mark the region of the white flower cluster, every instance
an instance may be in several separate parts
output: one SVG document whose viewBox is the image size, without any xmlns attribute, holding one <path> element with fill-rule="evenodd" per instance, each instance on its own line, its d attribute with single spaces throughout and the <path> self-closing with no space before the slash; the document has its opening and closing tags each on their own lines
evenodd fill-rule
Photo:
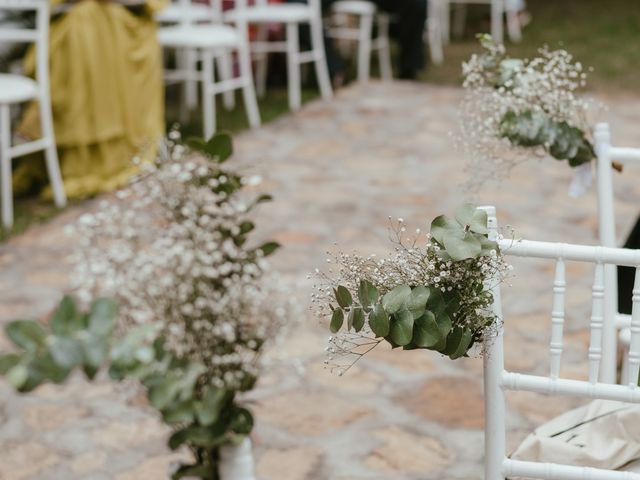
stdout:
<svg viewBox="0 0 640 480">
<path fill-rule="evenodd" d="M 593 102 L 578 96 L 577 90 L 585 86 L 587 76 L 580 62 L 576 62 L 570 53 L 564 50 L 549 50 L 546 46 L 540 49 L 538 57 L 528 60 L 508 58 L 504 47 L 485 36 L 480 39 L 485 51 L 481 54 L 475 54 L 462 65 L 466 94 L 461 106 L 461 130 L 458 142 L 470 159 L 467 169 L 471 172 L 469 188 L 476 188 L 491 178 L 499 178 L 508 174 L 511 168 L 533 154 L 540 157 L 545 156 L 550 145 L 544 145 L 533 149 L 515 145 L 500 134 L 500 124 L 509 111 L 517 115 L 525 113 L 541 114 L 555 122 L 564 122 L 585 132 L 589 131 L 590 113 L 593 109 Z"/>
<path fill-rule="evenodd" d="M 183 145 L 169 141 L 165 154 L 128 188 L 119 192 L 113 200 L 102 202 L 96 213 L 82 215 L 72 233 L 82 242 L 75 263 L 75 284 L 79 298 L 86 301 L 97 296 L 109 296 L 118 300 L 126 328 L 136 324 L 157 323 L 168 349 L 178 356 L 202 363 L 207 367 L 207 383 L 237 391 L 251 388 L 259 367 L 259 354 L 265 342 L 277 336 L 288 314 L 288 304 L 276 278 L 265 278 L 267 265 L 260 249 L 246 247 L 245 243 L 250 224 L 247 205 L 236 193 L 242 183 L 240 176 L 220 170 L 220 166 L 204 158 L 189 154 Z"/>
<path fill-rule="evenodd" d="M 454 325 L 468 328 L 473 331 L 476 341 L 480 341 L 487 327 L 494 325 L 496 319 L 490 309 L 493 300 L 490 290 L 491 282 L 502 283 L 511 267 L 498 252 L 492 251 L 490 255 L 459 261 L 442 259 L 441 248 L 431 237 L 430 233 L 424 234 L 418 229 L 413 236 L 407 237 L 404 219 L 398 219 L 391 227 L 392 242 L 396 245 L 394 253 L 390 258 L 379 258 L 375 255 L 364 256 L 342 252 L 331 254 L 327 261 L 330 267 L 327 272 L 316 270 L 317 283 L 311 297 L 312 307 L 320 318 L 325 319 L 332 315 L 328 305 L 335 304 L 334 288 L 341 284 L 352 292 L 357 292 L 361 280 L 366 279 L 376 287 L 381 296 L 400 285 L 421 286 L 439 290 L 445 298 L 456 298 L 456 307 L 452 320 Z M 344 331 L 331 336 L 329 340 L 327 366 L 341 374 L 383 340 L 377 339 L 366 324 L 364 329 L 358 333 Z"/>
</svg>

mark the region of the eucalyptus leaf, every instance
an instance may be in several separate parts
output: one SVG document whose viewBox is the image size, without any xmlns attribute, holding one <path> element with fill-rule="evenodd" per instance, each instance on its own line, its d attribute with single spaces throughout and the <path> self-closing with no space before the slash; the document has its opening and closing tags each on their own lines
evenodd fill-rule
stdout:
<svg viewBox="0 0 640 480">
<path fill-rule="evenodd" d="M 462 334 L 460 341 L 457 348 L 453 353 L 449 355 L 452 360 L 460 358 L 467 354 L 469 349 L 472 344 L 473 338 L 473 333 L 470 329 L 464 328 Z"/>
<path fill-rule="evenodd" d="M 421 317 L 415 320 L 413 332 L 412 343 L 421 348 L 429 348 L 442 342 L 443 337 L 433 312 L 427 310 Z"/>
<path fill-rule="evenodd" d="M 412 314 L 414 319 L 421 317 L 425 311 L 426 305 L 430 295 L 430 289 L 424 286 L 419 286 L 412 289 L 411 293 L 406 302 L 405 306 Z"/>
<path fill-rule="evenodd" d="M 65 295 L 52 315 L 50 323 L 53 333 L 57 335 L 68 335 L 81 329 L 86 328 L 82 321 L 82 317 L 78 314 L 75 302 L 72 297 Z"/>
<path fill-rule="evenodd" d="M 460 206 L 456 209 L 456 220 L 463 226 L 469 226 L 471 231 L 482 234 L 487 234 L 488 232 L 487 224 L 488 218 L 486 211 L 479 209 L 473 204 L 466 203 Z"/>
<path fill-rule="evenodd" d="M 413 333 L 414 321 L 413 316 L 410 311 L 406 309 L 402 309 L 392 317 L 390 328 L 390 336 L 394 343 L 399 346 L 404 346 L 410 344 L 412 339 Z"/>
<path fill-rule="evenodd" d="M 70 370 L 78 366 L 84 365 L 84 354 L 82 346 L 79 341 L 72 338 L 56 336 L 52 338 L 50 342 L 48 342 L 48 349 L 51 356 L 56 365 L 60 368 Z"/>
<path fill-rule="evenodd" d="M 430 231 L 432 236 L 439 244 L 444 245 L 445 236 L 446 237 L 454 232 L 463 232 L 462 226 L 456 221 L 450 218 L 445 215 L 440 215 L 433 220 L 431 224 Z"/>
<path fill-rule="evenodd" d="M 114 300 L 106 298 L 100 298 L 93 302 L 89 315 L 89 320 L 88 329 L 94 334 L 100 336 L 107 336 L 111 334 L 116 323 L 118 308 L 117 304 Z"/>
<path fill-rule="evenodd" d="M 8 370 L 6 374 L 6 378 L 9 383 L 16 389 L 20 390 L 24 386 L 27 381 L 29 374 L 28 369 L 25 365 L 21 364 L 17 364 Z"/>
<path fill-rule="evenodd" d="M 460 327 L 454 327 L 447 339 L 446 345 L 442 353 L 448 356 L 452 355 L 457 352 L 460 347 L 462 341 L 464 330 Z"/>
<path fill-rule="evenodd" d="M 379 296 L 379 293 L 375 286 L 370 282 L 366 280 L 361 280 L 359 284 L 358 293 L 358 297 L 360 304 L 364 307 L 368 307 L 375 304 L 378 300 Z"/>
<path fill-rule="evenodd" d="M 339 285 L 334 291 L 336 299 L 340 307 L 345 308 L 349 308 L 353 303 L 353 299 L 351 294 L 347 288 L 341 285 Z"/>
<path fill-rule="evenodd" d="M 389 335 L 390 329 L 390 321 L 389 316 L 382 306 L 383 305 L 377 304 L 369 314 L 369 325 L 374 334 L 378 337 L 385 337 Z"/>
<path fill-rule="evenodd" d="M 2 354 L 0 357 L 0 375 L 5 375 L 8 371 L 19 363 L 20 363 L 21 357 L 17 354 Z"/>
<path fill-rule="evenodd" d="M 34 353 L 41 347 L 44 346 L 46 338 L 46 333 L 42 327 L 37 322 L 29 320 L 19 320 L 11 322 L 6 326 L 5 331 L 7 335 L 15 344 L 17 346 L 29 352 Z"/>
<path fill-rule="evenodd" d="M 472 232 L 448 232 L 444 239 L 444 246 L 447 252 L 455 262 L 473 258 L 477 258 L 482 253 L 482 247 L 481 243 Z"/>
<path fill-rule="evenodd" d="M 355 307 L 350 311 L 350 315 L 353 314 L 352 325 L 356 332 L 360 332 L 364 326 L 365 322 L 365 317 L 363 309 L 359 307 Z"/>
<path fill-rule="evenodd" d="M 330 324 L 330 331 L 333 333 L 337 333 L 343 325 L 344 319 L 344 314 L 342 309 L 339 308 L 334 310 L 332 316 Z"/>
<path fill-rule="evenodd" d="M 280 244 L 276 243 L 278 242 L 267 242 L 257 248 L 257 251 L 261 252 L 261 253 L 263 257 L 267 257 L 271 255 L 280 248 Z"/>
<path fill-rule="evenodd" d="M 83 354 L 83 364 L 97 370 L 102 366 L 108 357 L 109 347 L 107 341 L 102 337 L 91 334 L 83 336 L 79 339 Z"/>
<path fill-rule="evenodd" d="M 405 303 L 411 294 L 411 288 L 406 285 L 401 285 L 396 287 L 392 290 L 386 293 L 383 297 L 382 301 L 382 305 L 386 312 L 390 314 L 394 314 L 404 307 Z"/>
</svg>

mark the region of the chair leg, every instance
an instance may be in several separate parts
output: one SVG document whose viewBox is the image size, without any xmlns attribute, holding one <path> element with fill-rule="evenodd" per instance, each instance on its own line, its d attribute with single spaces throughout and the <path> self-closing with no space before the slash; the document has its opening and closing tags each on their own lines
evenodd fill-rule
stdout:
<svg viewBox="0 0 640 480">
<path fill-rule="evenodd" d="M 360 18 L 358 36 L 358 81 L 365 82 L 369 80 L 370 76 L 370 69 L 372 45 L 373 15 L 365 15 L 361 15 Z"/>
<path fill-rule="evenodd" d="M 194 110 L 197 106 L 198 101 L 197 88 L 197 81 L 191 78 L 188 78 L 185 83 L 185 96 L 186 104 L 189 110 Z M 193 49 L 185 49 L 185 71 L 187 71 L 189 76 L 193 76 L 197 70 L 197 51 Z"/>
<path fill-rule="evenodd" d="M 505 9 L 504 0 L 492 0 L 491 7 L 491 33 L 494 40 L 499 43 L 503 43 L 504 39 L 503 26 L 504 11 Z"/>
<path fill-rule="evenodd" d="M 257 55 L 256 60 L 256 83 L 257 93 L 260 98 L 264 97 L 266 93 L 266 88 L 268 72 L 268 53 L 264 52 Z M 261 24 L 257 26 L 257 43 L 261 44 L 268 41 L 268 29 L 267 25 Z"/>
<path fill-rule="evenodd" d="M 203 108 L 203 124 L 204 138 L 208 139 L 212 137 L 216 130 L 216 101 L 215 94 L 213 90 L 214 84 L 214 53 L 207 50 L 203 50 L 202 55 L 202 86 Z"/>
<path fill-rule="evenodd" d="M 315 59 L 314 63 L 315 67 L 317 80 L 319 85 L 322 98 L 326 100 L 330 99 L 333 95 L 333 94 L 324 45 L 324 37 L 322 21 L 319 15 L 316 17 L 312 18 L 310 25 L 311 35 L 311 44 Z"/>
<path fill-rule="evenodd" d="M 513 42 L 519 42 L 522 38 L 520 22 L 517 9 L 514 6 L 512 1 L 507 0 L 506 8 L 507 26 L 509 37 Z"/>
<path fill-rule="evenodd" d="M 55 205 L 60 208 L 64 207 L 67 202 L 64 186 L 61 174 L 55 139 L 55 135 L 53 127 L 53 120 L 49 100 L 47 99 L 40 102 L 40 114 L 42 126 L 43 137 L 49 141 L 49 144 L 45 150 L 45 160 L 48 174 L 52 187 Z"/>
<path fill-rule="evenodd" d="M 437 6 L 438 0 L 430 0 L 430 8 L 428 12 L 433 12 L 433 15 L 429 13 L 426 24 L 426 38 L 429 45 L 430 56 L 433 63 L 440 64 L 444 61 L 443 44 L 443 39 L 438 15 L 440 6 Z"/>
<path fill-rule="evenodd" d="M 298 24 L 294 23 L 288 23 L 286 27 L 287 65 L 288 77 L 288 88 L 289 106 L 291 110 L 295 111 L 300 109 L 301 105 L 301 85 L 299 51 Z"/>
<path fill-rule="evenodd" d="M 232 51 L 227 51 L 217 58 L 218 64 L 218 69 L 220 78 L 225 81 L 233 79 L 233 60 Z M 226 110 L 232 110 L 235 106 L 235 92 L 232 90 L 228 90 L 223 93 L 223 104 Z"/>
<path fill-rule="evenodd" d="M 389 18 L 385 15 L 379 15 L 378 20 L 378 56 L 382 80 L 389 81 L 393 79 L 393 72 L 391 62 L 391 54 L 389 38 Z"/>
<path fill-rule="evenodd" d="M 0 200 L 2 208 L 2 223 L 5 228 L 11 228 L 13 225 L 13 204 L 12 181 L 12 173 L 10 151 L 10 144 L 11 130 L 9 105 L 3 103 L 0 107 L 0 190 L 1 196 Z"/>
<path fill-rule="evenodd" d="M 443 44 L 447 46 L 450 42 L 451 36 L 450 30 L 451 18 L 451 5 L 449 0 L 435 0 L 438 6 L 437 12 L 435 16 L 440 27 L 440 31 Z"/>
<path fill-rule="evenodd" d="M 240 75 L 243 80 L 243 87 L 242 87 L 244 103 L 249 123 L 252 129 L 261 126 L 261 119 L 256 97 L 256 93 L 252 76 L 251 63 L 250 55 L 248 46 L 244 42 L 238 50 L 239 60 Z"/>
</svg>

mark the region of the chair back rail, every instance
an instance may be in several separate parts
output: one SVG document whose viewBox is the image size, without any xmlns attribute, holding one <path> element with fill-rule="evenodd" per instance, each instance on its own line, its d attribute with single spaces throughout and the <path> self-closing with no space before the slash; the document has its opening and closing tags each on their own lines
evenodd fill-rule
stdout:
<svg viewBox="0 0 640 480">
<path fill-rule="evenodd" d="M 536 259 L 555 260 L 552 294 L 551 330 L 549 350 L 550 368 L 548 376 L 543 376 L 507 371 L 504 364 L 504 326 L 510 323 L 503 318 L 500 285 L 490 282 L 494 298 L 493 311 L 500 323 L 486 340 L 484 362 L 485 410 L 486 421 L 485 438 L 486 457 L 485 464 L 485 480 L 503 480 L 508 476 L 554 480 L 640 480 L 640 474 L 628 472 L 618 472 L 574 466 L 511 461 L 506 456 L 506 424 L 505 419 L 506 405 L 504 391 L 509 390 L 526 391 L 557 396 L 575 396 L 590 399 L 601 399 L 640 404 L 640 389 L 637 384 L 640 371 L 640 274 L 636 275 L 633 296 L 633 312 L 631 324 L 631 339 L 629 351 L 629 376 L 621 384 L 609 383 L 602 380 L 604 330 L 608 322 L 615 324 L 615 317 L 605 315 L 605 295 L 611 285 L 606 282 L 606 267 L 619 265 L 633 267 L 640 273 L 640 251 L 609 247 L 535 241 L 500 239 L 497 234 L 497 222 L 494 207 L 482 207 L 488 214 L 489 237 L 496 239 L 504 255 Z M 591 289 L 592 309 L 590 320 L 590 339 L 587 358 L 588 380 L 561 378 L 564 324 L 565 320 L 566 262 L 579 262 L 593 265 L 594 271 Z"/>
</svg>

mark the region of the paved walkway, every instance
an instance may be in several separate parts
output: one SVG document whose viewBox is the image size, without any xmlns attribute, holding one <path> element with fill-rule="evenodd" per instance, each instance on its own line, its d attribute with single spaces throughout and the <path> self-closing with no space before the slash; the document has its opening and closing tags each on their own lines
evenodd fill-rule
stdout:
<svg viewBox="0 0 640 480">
<path fill-rule="evenodd" d="M 305 275 L 323 263 L 326 249 L 337 241 L 344 250 L 355 248 L 363 252 L 384 252 L 387 247 L 387 216 L 400 216 L 419 227 L 438 214 L 449 212 L 463 199 L 464 159 L 454 149 L 448 133 L 456 128 L 460 90 L 391 82 L 341 90 L 335 102 L 310 104 L 302 111 L 237 138 L 237 160 L 265 178 L 262 188 L 273 193 L 277 200 L 260 211 L 261 235 L 274 236 L 286 246 L 272 263 L 299 286 L 297 294 L 304 305 L 311 291 Z M 270 355 L 274 360 L 250 399 L 258 419 L 254 438 L 259 480 L 417 479 L 458 480 L 481 479 L 483 410 L 480 358 L 451 362 L 430 352 L 392 352 L 382 346 L 343 377 L 335 377 L 321 368 L 327 330 L 310 315 Z M 66 387 L 46 386 L 28 396 L 17 397 L 5 383 L 0 383 L 0 480 L 153 480 L 166 478 L 167 466 L 185 453 L 172 454 L 164 447 L 166 432 L 135 388 L 103 380 L 93 385 L 75 377 Z M 554 240 L 596 242 L 595 192 L 575 201 L 566 194 L 571 171 L 552 161 L 533 161 L 517 168 L 501 186 L 488 186 L 476 195 L 479 202 L 497 204 L 501 223 L 513 225 L 518 236 Z M 69 266 L 65 258 L 75 245 L 62 231 L 82 210 L 76 207 L 0 247 L 0 321 L 46 315 L 66 287 Z M 552 266 L 517 263 L 512 287 L 505 288 L 508 340 L 507 367 L 542 373 L 547 369 L 546 350 Z M 585 375 L 589 282 L 571 280 L 586 271 L 572 265 L 568 270 L 569 280 L 567 347 L 563 375 L 584 379 Z M 532 394 L 509 395 L 510 446 L 517 444 L 531 427 L 576 404 L 572 400 L 542 401 Z M 612 123 L 615 141 L 639 145 L 640 99 L 612 98 L 606 117 Z M 635 219 L 640 188 L 630 172 L 617 176 L 621 237 Z M 7 346 L 0 336 L 0 348 Z"/>
</svg>

